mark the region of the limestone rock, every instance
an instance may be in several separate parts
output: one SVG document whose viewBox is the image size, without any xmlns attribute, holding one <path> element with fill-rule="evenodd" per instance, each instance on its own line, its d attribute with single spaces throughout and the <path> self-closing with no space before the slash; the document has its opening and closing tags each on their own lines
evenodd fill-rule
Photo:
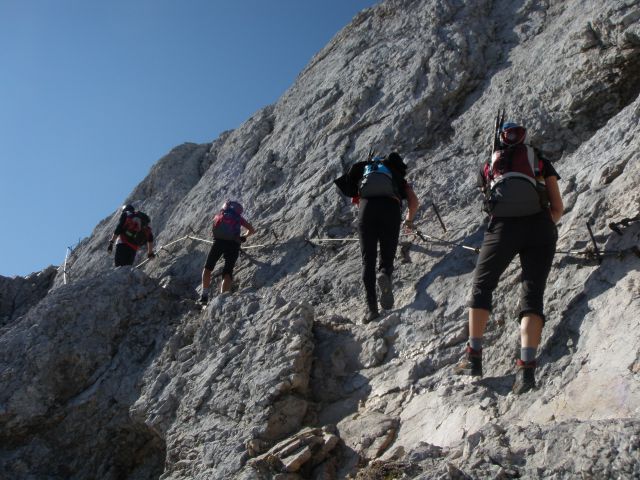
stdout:
<svg viewBox="0 0 640 480">
<path fill-rule="evenodd" d="M 57 271 L 55 267 L 51 266 L 40 272 L 34 273 L 26 277 L 18 277 L 10 278 L 0 276 L 0 328 L 10 323 L 25 313 L 42 299 L 48 292 L 52 284 Z"/>
<path fill-rule="evenodd" d="M 258 471 L 269 472 L 298 472 L 304 468 L 308 471 L 326 461 L 332 454 L 339 441 L 339 437 L 327 430 L 318 428 L 312 429 L 307 428 L 291 437 L 275 445 L 267 452 L 248 463 Z"/>
<path fill-rule="evenodd" d="M 628 225 L 621 236 L 609 230 L 608 223 L 639 214 L 640 161 L 640 2 L 633 0 L 497 1 L 387 0 L 358 14 L 309 64 L 275 104 L 259 110 L 241 126 L 204 145 L 183 144 L 167 154 L 126 200 L 151 214 L 159 255 L 138 269 L 114 269 L 105 248 L 119 212 L 108 217 L 73 251 L 69 284 L 58 273 L 51 289 L 46 271 L 32 290 L 33 279 L 1 279 L 0 380 L 0 476 L 11 478 L 123 478 L 202 479 L 333 478 L 389 472 L 422 478 L 633 478 L 639 476 L 640 258 L 629 252 L 640 244 L 640 221 Z M 476 259 L 473 252 L 454 245 L 402 236 L 409 263 L 398 262 L 393 277 L 396 306 L 378 321 L 363 325 L 364 304 L 355 207 L 337 192 L 332 181 L 371 150 L 401 152 L 409 166 L 409 178 L 422 202 L 416 224 L 424 232 L 458 244 L 479 246 L 485 226 L 475 182 L 476 167 L 488 158 L 495 112 L 501 107 L 528 128 L 528 140 L 542 149 L 558 169 L 566 213 L 558 224 L 559 242 L 545 297 L 547 318 L 540 347 L 536 390 L 518 397 L 510 393 L 518 344 L 519 265 L 514 260 L 500 279 L 485 340 L 484 379 L 453 378 L 449 372 L 462 353 L 466 339 L 466 304 Z M 232 294 L 214 296 L 205 311 L 194 303 L 208 244 L 211 217 L 227 197 L 240 200 L 259 233 L 243 246 Z M 283 458 L 296 473 L 249 465 L 281 443 L 330 423 L 337 431 L 317 435 Z M 604 255 L 601 264 L 593 257 L 588 222 Z M 437 205 L 448 231 L 444 232 L 433 212 L 432 201 Z"/>
</svg>

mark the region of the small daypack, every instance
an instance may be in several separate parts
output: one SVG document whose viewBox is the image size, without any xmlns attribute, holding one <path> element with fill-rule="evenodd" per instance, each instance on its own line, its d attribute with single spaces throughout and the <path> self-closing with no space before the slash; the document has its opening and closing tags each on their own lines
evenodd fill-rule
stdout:
<svg viewBox="0 0 640 480">
<path fill-rule="evenodd" d="M 222 210 L 214 216 L 212 229 L 214 238 L 224 240 L 230 240 L 239 242 L 240 238 L 242 222 L 242 217 L 232 208 L 228 208 Z"/>
<path fill-rule="evenodd" d="M 129 241 L 135 245 L 142 246 L 147 242 L 147 234 L 148 226 L 150 223 L 150 218 L 144 212 L 127 212 L 123 228 L 124 230 L 124 234 Z"/>
<path fill-rule="evenodd" d="M 543 163 L 538 157 L 531 146 L 523 144 L 507 146 L 494 152 L 490 163 L 485 164 L 483 174 L 486 187 L 485 194 L 485 210 L 491 215 L 497 217 L 518 217 L 531 215 L 541 212 L 548 204 L 544 179 L 542 175 Z"/>
<path fill-rule="evenodd" d="M 385 197 L 394 197 L 399 198 L 391 170 L 383 164 L 383 157 L 376 157 L 364 167 L 363 176 L 359 183 L 359 196 L 362 198 Z"/>
</svg>

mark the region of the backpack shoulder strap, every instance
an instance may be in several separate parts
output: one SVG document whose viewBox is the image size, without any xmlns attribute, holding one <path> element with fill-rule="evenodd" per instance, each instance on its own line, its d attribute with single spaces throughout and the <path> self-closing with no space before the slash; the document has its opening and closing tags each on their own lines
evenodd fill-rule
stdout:
<svg viewBox="0 0 640 480">
<path fill-rule="evenodd" d="M 537 157 L 534 148 L 526 143 L 527 157 L 528 161 L 532 171 L 534 175 L 534 178 L 538 176 L 540 172 L 539 163 L 540 162 L 536 161 Z"/>
</svg>

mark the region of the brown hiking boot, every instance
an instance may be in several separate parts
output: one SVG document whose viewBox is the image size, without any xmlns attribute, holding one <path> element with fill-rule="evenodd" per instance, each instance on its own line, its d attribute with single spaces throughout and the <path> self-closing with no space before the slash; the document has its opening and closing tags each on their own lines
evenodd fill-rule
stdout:
<svg viewBox="0 0 640 480">
<path fill-rule="evenodd" d="M 454 374 L 458 375 L 481 376 L 483 375 L 482 368 L 482 350 L 474 350 L 467 344 L 465 352 L 465 356 L 454 368 Z"/>
<path fill-rule="evenodd" d="M 526 362 L 518 359 L 516 363 L 516 376 L 512 391 L 515 394 L 521 394 L 536 388 L 535 379 L 535 370 L 537 365 L 536 361 Z"/>
</svg>

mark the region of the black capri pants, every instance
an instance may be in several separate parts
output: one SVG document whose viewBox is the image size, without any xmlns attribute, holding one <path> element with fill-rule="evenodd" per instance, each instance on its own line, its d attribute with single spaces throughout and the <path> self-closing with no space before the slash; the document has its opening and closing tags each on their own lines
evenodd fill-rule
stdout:
<svg viewBox="0 0 640 480">
<path fill-rule="evenodd" d="M 220 257 L 224 256 L 224 266 L 222 271 L 222 275 L 227 274 L 232 277 L 234 267 L 239 255 L 240 249 L 240 244 L 232 240 L 215 239 L 207 258 L 204 268 L 211 271 L 213 270 Z"/>
<path fill-rule="evenodd" d="M 471 296 L 468 306 L 472 308 L 479 308 L 492 311 L 492 295 L 502 274 L 515 256 L 519 255 L 521 267 L 521 290 L 519 320 L 527 313 L 537 314 L 545 321 L 543 306 L 543 299 L 546 283 L 551 267 L 558 237 L 557 229 L 548 211 L 524 217 L 493 218 L 486 232 L 475 269 Z"/>
</svg>

